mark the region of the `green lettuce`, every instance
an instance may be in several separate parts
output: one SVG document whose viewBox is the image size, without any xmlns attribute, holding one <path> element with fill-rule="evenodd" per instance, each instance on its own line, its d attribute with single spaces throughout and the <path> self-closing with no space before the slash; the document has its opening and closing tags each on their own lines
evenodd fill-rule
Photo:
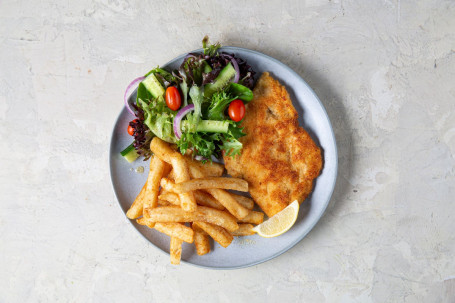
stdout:
<svg viewBox="0 0 455 303">
<path fill-rule="evenodd" d="M 187 131 L 190 132 L 196 132 L 196 129 L 202 116 L 202 105 L 204 101 L 204 92 L 203 88 L 193 85 L 189 91 L 189 95 L 193 104 L 194 104 L 194 111 L 190 114 L 187 116 L 189 128 Z"/>
<path fill-rule="evenodd" d="M 227 133 L 222 135 L 222 140 L 223 144 L 219 148 L 224 151 L 226 156 L 231 156 L 240 155 L 243 147 L 242 143 L 238 139 L 246 135 L 243 131 L 243 128 L 240 127 L 240 122 L 235 122 L 230 119 L 230 124 Z"/>
<path fill-rule="evenodd" d="M 167 142 L 172 143 L 176 143 L 177 139 L 173 132 L 173 120 L 176 114 L 176 113 L 167 107 L 162 97 L 158 97 L 160 98 L 150 100 L 150 104 L 139 98 L 137 101 L 138 105 L 144 112 L 144 124 L 158 137 Z"/>
<path fill-rule="evenodd" d="M 230 95 L 224 90 L 218 92 L 217 92 L 216 92 L 212 95 L 211 99 L 211 103 L 208 109 L 207 115 L 208 119 L 213 120 L 226 120 L 225 114 L 224 113 L 226 109 L 231 102 L 237 98 Z"/>
</svg>

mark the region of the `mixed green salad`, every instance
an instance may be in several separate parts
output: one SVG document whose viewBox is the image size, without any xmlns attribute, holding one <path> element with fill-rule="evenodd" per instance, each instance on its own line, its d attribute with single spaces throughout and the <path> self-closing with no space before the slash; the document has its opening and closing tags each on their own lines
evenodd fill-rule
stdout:
<svg viewBox="0 0 455 303">
<path fill-rule="evenodd" d="M 156 136 L 167 142 L 176 144 L 183 155 L 192 149 L 192 155 L 201 160 L 211 160 L 212 156 L 219 159 L 222 154 L 229 156 L 234 156 L 241 153 L 242 144 L 238 139 L 245 135 L 240 126 L 241 121 L 245 115 L 245 104 L 252 100 L 253 96 L 254 72 L 247 62 L 233 55 L 219 51 L 220 43 L 209 45 L 207 36 L 202 40 L 203 48 L 203 54 L 188 53 L 177 70 L 169 71 L 158 67 L 150 71 L 144 76 L 133 80 L 126 90 L 124 97 L 126 107 L 130 113 L 137 117 L 128 124 L 128 132 L 134 139 L 133 143 L 120 153 L 125 159 L 131 162 L 142 156 L 146 160 L 151 157 L 150 144 L 152 138 Z M 138 86 L 136 100 L 130 103 L 129 95 Z"/>
</svg>

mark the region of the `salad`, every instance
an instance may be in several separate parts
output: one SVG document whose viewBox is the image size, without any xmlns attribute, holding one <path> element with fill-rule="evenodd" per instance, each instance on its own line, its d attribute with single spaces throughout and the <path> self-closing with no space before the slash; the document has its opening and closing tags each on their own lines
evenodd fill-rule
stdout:
<svg viewBox="0 0 455 303">
<path fill-rule="evenodd" d="M 124 99 L 127 110 L 136 117 L 129 123 L 127 131 L 134 138 L 133 143 L 120 153 L 127 161 L 131 162 L 142 156 L 146 160 L 151 157 L 150 144 L 152 138 L 156 136 L 167 142 L 176 144 L 182 155 L 191 150 L 196 159 L 206 161 L 214 157 L 219 159 L 222 155 L 233 156 L 241 153 L 242 144 L 238 139 L 245 135 L 240 124 L 245 115 L 245 104 L 253 99 L 254 72 L 247 62 L 231 54 L 219 51 L 220 43 L 209 45 L 207 36 L 202 40 L 203 48 L 203 54 L 189 53 L 177 70 L 169 71 L 158 67 L 152 70 L 145 75 L 132 81 L 125 92 Z M 129 102 L 129 96 L 137 85 L 137 97 L 134 103 Z"/>
</svg>

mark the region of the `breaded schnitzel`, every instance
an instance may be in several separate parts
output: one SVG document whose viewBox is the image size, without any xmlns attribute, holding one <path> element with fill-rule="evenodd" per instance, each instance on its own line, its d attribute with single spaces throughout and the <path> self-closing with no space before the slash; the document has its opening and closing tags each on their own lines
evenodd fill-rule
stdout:
<svg viewBox="0 0 455 303">
<path fill-rule="evenodd" d="M 245 179 L 249 184 L 249 191 L 254 200 L 269 217 L 275 215 L 293 201 L 298 200 L 301 204 L 312 190 L 314 179 L 319 175 L 322 165 L 322 159 L 320 150 L 307 132 L 298 125 L 298 115 L 284 86 L 283 86 L 266 72 L 261 75 L 254 89 L 254 99 L 246 107 L 246 113 L 242 124 L 246 136 L 239 139 L 243 144 L 242 155 L 234 157 L 224 157 L 227 172 L 232 176 Z"/>
</svg>

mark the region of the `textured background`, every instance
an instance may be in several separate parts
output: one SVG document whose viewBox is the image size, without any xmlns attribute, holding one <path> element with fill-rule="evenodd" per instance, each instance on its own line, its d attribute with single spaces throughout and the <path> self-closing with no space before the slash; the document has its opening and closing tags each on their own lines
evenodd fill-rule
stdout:
<svg viewBox="0 0 455 303">
<path fill-rule="evenodd" d="M 455 294 L 455 202 L 455 1 L 449 1 L 197 1 L 7 1 L 0 2 L 0 198 L 0 302 L 121 302 L 125 301 L 148 302 L 241 302 L 454 302 Z M 236 271 L 210 271 L 183 265 L 176 267 L 169 265 L 169 258 L 147 244 L 123 216 L 112 191 L 108 169 L 108 151 L 111 129 L 121 108 L 124 89 L 130 80 L 184 52 L 197 48 L 205 34 L 224 45 L 241 46 L 268 54 L 291 66 L 314 88 L 327 110 L 335 129 L 339 151 L 339 175 L 332 201 L 324 217 L 307 237 L 287 253 L 262 265 Z"/>
</svg>

